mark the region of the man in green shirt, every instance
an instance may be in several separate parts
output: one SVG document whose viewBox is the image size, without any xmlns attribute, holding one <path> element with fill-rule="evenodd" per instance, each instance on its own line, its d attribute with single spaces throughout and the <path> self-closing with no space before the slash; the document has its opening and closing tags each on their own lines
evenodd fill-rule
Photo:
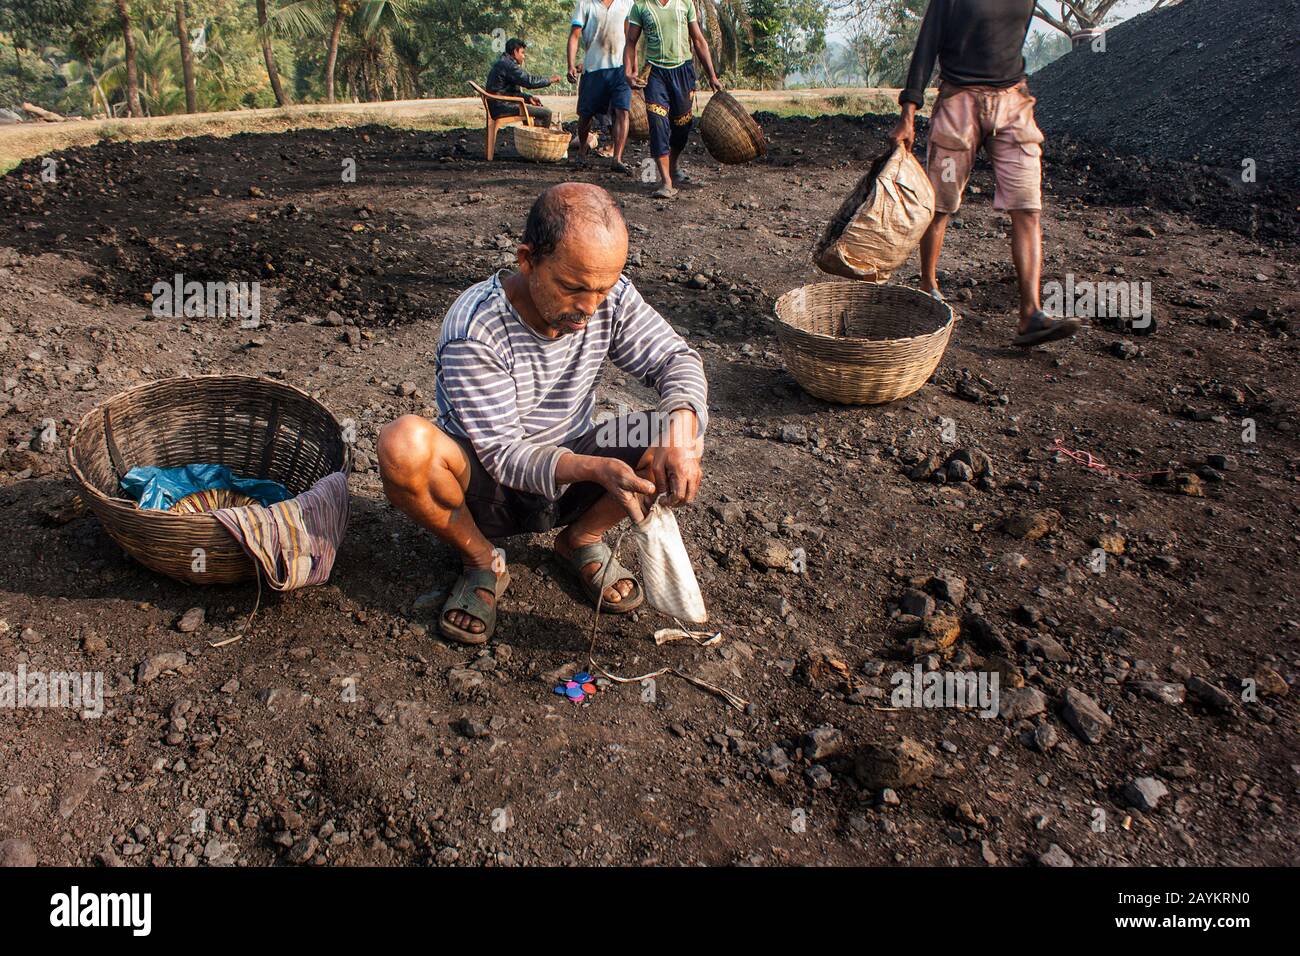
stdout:
<svg viewBox="0 0 1300 956">
<path fill-rule="evenodd" d="M 722 88 L 715 71 L 707 42 L 698 24 L 692 0 L 637 0 L 627 18 L 627 35 L 624 50 L 624 69 L 630 83 L 637 85 L 637 44 L 643 31 L 646 38 L 646 53 L 651 68 L 644 92 L 649 120 L 651 153 L 658 168 L 660 185 L 654 196 L 670 199 L 677 194 L 676 186 L 688 179 L 678 168 L 679 157 L 687 142 L 693 119 L 693 95 L 696 83 L 692 52 L 704 66 L 710 87 L 716 92 Z"/>
</svg>

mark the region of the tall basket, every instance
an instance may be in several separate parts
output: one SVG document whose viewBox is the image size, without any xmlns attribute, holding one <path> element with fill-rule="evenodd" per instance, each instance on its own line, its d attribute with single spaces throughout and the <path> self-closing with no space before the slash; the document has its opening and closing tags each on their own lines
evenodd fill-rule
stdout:
<svg viewBox="0 0 1300 956">
<path fill-rule="evenodd" d="M 761 127 L 735 97 L 725 91 L 714 92 L 702 113 L 699 124 L 700 135 L 710 155 L 719 162 L 725 164 L 741 164 L 765 155 L 767 151 L 767 141 Z"/>
</svg>

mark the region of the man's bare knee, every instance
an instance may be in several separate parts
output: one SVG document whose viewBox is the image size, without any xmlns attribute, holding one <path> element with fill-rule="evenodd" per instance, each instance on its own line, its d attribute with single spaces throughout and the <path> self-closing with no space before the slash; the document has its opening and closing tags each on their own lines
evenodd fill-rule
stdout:
<svg viewBox="0 0 1300 956">
<path fill-rule="evenodd" d="M 376 454 L 383 481 L 402 487 L 428 482 L 441 431 L 431 422 L 417 415 L 404 415 L 386 425 L 381 429 L 376 447 Z"/>
</svg>

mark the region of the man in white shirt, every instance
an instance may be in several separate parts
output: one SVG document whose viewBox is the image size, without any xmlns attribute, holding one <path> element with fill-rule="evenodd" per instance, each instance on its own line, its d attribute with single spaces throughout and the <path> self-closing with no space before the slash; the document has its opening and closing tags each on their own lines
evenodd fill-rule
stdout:
<svg viewBox="0 0 1300 956">
<path fill-rule="evenodd" d="M 579 124 L 577 133 L 579 162 L 584 162 L 588 151 L 588 135 L 594 118 L 612 109 L 614 145 L 612 169 L 628 174 L 631 169 L 622 161 L 628 133 L 631 92 L 623 67 L 626 18 L 632 7 L 632 0 L 577 0 L 571 20 L 571 30 L 567 48 L 568 80 L 576 83 L 581 72 L 578 99 Z M 582 67 L 577 67 L 576 58 L 580 38 L 586 50 Z"/>
</svg>

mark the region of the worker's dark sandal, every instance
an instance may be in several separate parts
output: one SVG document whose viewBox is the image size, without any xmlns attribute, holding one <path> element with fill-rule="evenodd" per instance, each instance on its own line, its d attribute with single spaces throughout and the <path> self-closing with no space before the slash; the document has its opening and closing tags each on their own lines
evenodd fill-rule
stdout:
<svg viewBox="0 0 1300 956">
<path fill-rule="evenodd" d="M 439 621 L 439 631 L 446 637 L 461 644 L 476 645 L 486 643 L 494 633 L 497 616 L 497 608 L 495 603 L 490 604 L 476 592 L 480 589 L 494 593 L 498 602 L 511 581 L 508 571 L 504 571 L 499 578 L 491 569 L 466 569 L 457 581 L 443 607 Z M 458 610 L 467 613 L 484 624 L 483 630 L 478 633 L 456 626 L 446 619 L 448 612 Z"/>
<path fill-rule="evenodd" d="M 625 163 L 620 161 L 611 161 L 611 165 L 610 168 L 614 171 L 626 175 L 630 175 L 632 172 L 632 168 Z"/>
<path fill-rule="evenodd" d="M 1050 318 L 1040 309 L 1032 315 L 1028 329 L 1018 334 L 1013 340 L 1014 345 L 1025 348 L 1070 337 L 1076 333 L 1082 324 L 1075 318 Z"/>
<path fill-rule="evenodd" d="M 625 614 L 639 607 L 644 602 L 644 594 L 641 586 L 632 573 L 618 562 L 611 550 L 603 541 L 576 548 L 570 557 L 560 556 L 574 572 L 584 592 L 594 606 L 598 601 L 601 613 Z M 599 597 L 606 588 L 625 580 L 632 580 L 633 590 L 616 603 Z M 590 577 L 582 570 L 592 562 L 598 565 L 598 571 Z"/>
</svg>

